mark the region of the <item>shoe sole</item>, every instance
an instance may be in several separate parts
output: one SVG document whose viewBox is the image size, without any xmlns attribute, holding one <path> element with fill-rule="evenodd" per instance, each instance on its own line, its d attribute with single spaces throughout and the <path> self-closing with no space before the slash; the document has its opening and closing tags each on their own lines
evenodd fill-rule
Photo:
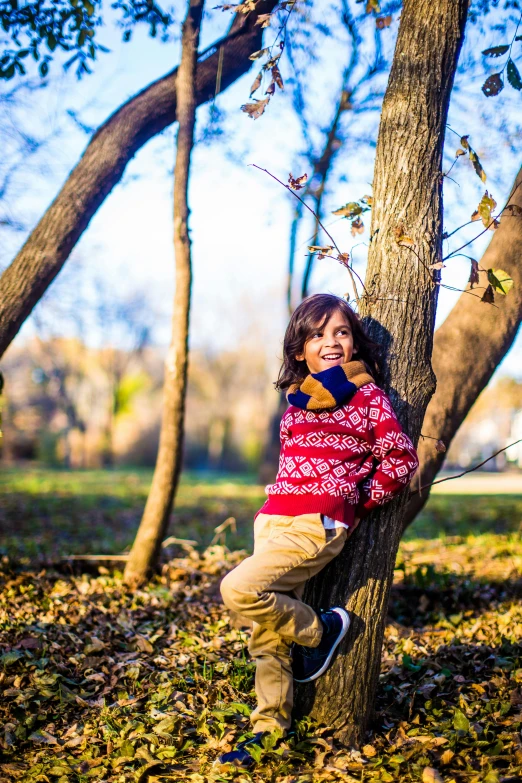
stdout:
<svg viewBox="0 0 522 783">
<path fill-rule="evenodd" d="M 310 682 L 318 678 L 326 671 L 330 664 L 336 649 L 348 631 L 350 624 L 350 618 L 348 614 L 344 609 L 339 608 L 335 608 L 331 610 L 335 612 L 341 617 L 342 623 L 342 628 L 327 658 L 321 668 L 311 676 L 304 679 L 293 678 L 295 682 L 302 683 Z"/>
</svg>

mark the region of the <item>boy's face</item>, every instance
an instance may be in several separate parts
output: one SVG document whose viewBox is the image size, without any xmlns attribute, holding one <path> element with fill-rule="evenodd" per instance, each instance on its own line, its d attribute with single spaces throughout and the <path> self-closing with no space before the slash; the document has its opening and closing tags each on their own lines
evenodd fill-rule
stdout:
<svg viewBox="0 0 522 783">
<path fill-rule="evenodd" d="M 310 372 L 315 374 L 331 367 L 349 362 L 352 358 L 354 351 L 353 335 L 349 324 L 341 312 L 336 311 L 331 316 L 327 323 L 312 334 L 305 344 L 303 353 L 296 356 L 298 361 L 305 361 Z"/>
</svg>

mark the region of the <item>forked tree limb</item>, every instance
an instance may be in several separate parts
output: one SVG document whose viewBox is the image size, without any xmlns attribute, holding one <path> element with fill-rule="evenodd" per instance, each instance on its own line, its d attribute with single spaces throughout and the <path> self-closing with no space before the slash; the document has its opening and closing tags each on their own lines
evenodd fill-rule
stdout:
<svg viewBox="0 0 522 783">
<path fill-rule="evenodd" d="M 437 452 L 431 438 L 440 439 L 448 447 L 467 414 L 481 392 L 487 385 L 496 369 L 509 350 L 516 336 L 522 317 L 522 217 L 504 213 L 502 220 L 480 262 L 481 269 L 499 268 L 508 273 L 515 283 L 507 296 L 495 295 L 495 307 L 482 303 L 479 299 L 463 293 L 446 319 L 435 333 L 432 364 L 437 380 L 437 389 L 426 410 L 421 432 L 430 438 L 419 439 L 418 450 L 421 465 L 419 474 L 412 484 L 412 490 L 432 482 L 443 464 L 446 454 Z M 429 498 L 429 488 L 410 497 L 404 522 L 404 529 L 411 523 Z M 522 208 L 522 168 L 514 181 L 508 203 Z M 487 285 L 486 272 L 480 272 L 480 286 Z"/>
<path fill-rule="evenodd" d="M 78 163 L 68 177 L 59 193 L 36 226 L 11 264 L 0 277 L 0 353 L 1 357 L 37 303 L 59 272 L 95 213 L 121 178 L 129 161 L 145 143 L 176 120 L 176 80 L 178 68 L 151 84 L 120 107 L 95 133 Z M 236 15 L 227 34 L 199 56 L 196 77 L 196 99 L 199 106 L 226 88 L 248 71 L 252 63 L 248 56 L 262 46 L 263 27 L 256 24 L 258 17 L 273 10 L 278 0 L 260 0 L 252 13 Z"/>
</svg>

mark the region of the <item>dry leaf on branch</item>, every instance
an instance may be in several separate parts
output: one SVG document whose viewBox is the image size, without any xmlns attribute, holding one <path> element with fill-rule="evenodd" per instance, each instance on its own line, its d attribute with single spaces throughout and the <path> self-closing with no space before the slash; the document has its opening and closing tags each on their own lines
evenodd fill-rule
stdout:
<svg viewBox="0 0 522 783">
<path fill-rule="evenodd" d="M 275 65 L 271 70 L 273 80 L 282 91 L 284 89 L 284 85 L 282 77 L 279 69 L 277 65 Z"/>
<path fill-rule="evenodd" d="M 360 217 L 358 217 L 352 220 L 351 227 L 351 235 L 354 237 L 360 234 L 364 233 L 364 224 Z"/>
<path fill-rule="evenodd" d="M 268 13 L 266 14 L 260 14 L 257 19 L 256 21 L 256 25 L 260 26 L 263 28 L 267 28 L 270 24 L 272 14 Z"/>
<path fill-rule="evenodd" d="M 308 249 L 310 253 L 322 253 L 320 254 L 326 255 L 330 253 L 334 249 L 333 246 L 308 246 Z"/>
<path fill-rule="evenodd" d="M 253 53 L 249 55 L 249 59 L 253 61 L 262 57 L 265 53 L 269 52 L 268 51 L 267 47 L 262 49 L 258 50 Z"/>
<path fill-rule="evenodd" d="M 488 227 L 492 221 L 492 211 L 496 208 L 497 204 L 496 200 L 486 190 L 479 203 L 477 210 L 474 211 L 471 217 L 473 221 L 481 219 L 485 227 Z"/>
<path fill-rule="evenodd" d="M 504 270 L 491 268 L 487 270 L 488 280 L 491 285 L 494 288 L 495 292 L 505 295 L 510 291 L 513 286 L 513 280 Z"/>
<path fill-rule="evenodd" d="M 259 118 L 264 112 L 269 102 L 270 98 L 266 98 L 242 105 L 240 109 L 253 119 Z"/>
<path fill-rule="evenodd" d="M 400 245 L 407 246 L 411 246 L 415 245 L 413 239 L 406 235 L 402 234 L 398 236 L 396 241 Z"/>
<path fill-rule="evenodd" d="M 261 85 L 263 73 L 262 69 L 257 75 L 251 87 L 249 97 L 253 97 L 251 96 L 258 90 Z"/>
<path fill-rule="evenodd" d="M 471 265 L 470 276 L 468 280 L 471 289 L 473 289 L 474 285 L 478 285 L 479 281 L 479 267 L 478 263 L 475 259 L 471 259 Z"/>
<path fill-rule="evenodd" d="M 494 292 L 492 284 L 488 285 L 481 299 L 482 302 L 492 304 L 494 303 Z"/>
<path fill-rule="evenodd" d="M 392 16 L 391 15 L 387 15 L 383 17 L 377 17 L 376 20 L 376 25 L 377 29 L 381 30 L 387 28 L 391 25 L 392 20 Z"/>
<path fill-rule="evenodd" d="M 291 189 L 295 190 L 299 190 L 303 188 L 308 179 L 307 173 L 304 174 L 296 178 L 293 177 L 292 173 L 289 173 L 288 183 Z"/>
<path fill-rule="evenodd" d="M 502 91 L 504 84 L 500 73 L 496 73 L 489 76 L 484 83 L 482 87 L 482 91 L 486 97 L 490 97 L 498 95 Z"/>
</svg>

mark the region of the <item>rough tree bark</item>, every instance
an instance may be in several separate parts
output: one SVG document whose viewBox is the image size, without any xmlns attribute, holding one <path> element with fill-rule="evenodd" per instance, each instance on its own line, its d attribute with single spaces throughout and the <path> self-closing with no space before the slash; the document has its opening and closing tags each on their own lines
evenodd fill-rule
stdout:
<svg viewBox="0 0 522 783">
<path fill-rule="evenodd" d="M 178 68 L 153 83 L 121 106 L 96 132 L 80 160 L 67 179 L 58 195 L 36 226 L 11 264 L 0 277 L 0 358 L 5 351 L 27 317 L 59 272 L 93 216 L 114 187 L 122 178 L 126 165 L 145 143 L 176 120 L 176 84 Z M 260 0 L 252 13 L 236 15 L 227 34 L 199 56 L 196 79 L 196 98 L 198 105 L 214 97 L 217 91 L 223 91 L 251 68 L 252 62 L 248 55 L 262 47 L 263 28 L 256 23 L 259 16 L 273 10 L 278 0 Z"/>
<path fill-rule="evenodd" d="M 182 463 L 185 403 L 187 382 L 190 303 L 192 278 L 191 251 L 188 223 L 189 216 L 188 190 L 191 154 L 193 149 L 197 102 L 196 97 L 196 65 L 204 0 L 189 0 L 188 12 L 182 28 L 182 51 L 176 86 L 178 125 L 176 156 L 174 175 L 174 230 L 175 286 L 171 340 L 165 364 L 165 373 L 162 418 L 158 454 L 151 487 L 141 522 L 125 569 L 124 580 L 128 586 L 138 586 L 147 579 L 158 557 L 162 541 L 165 537 Z"/>
<path fill-rule="evenodd" d="M 391 72 L 384 100 L 377 147 L 374 181 L 374 203 L 366 287 L 375 298 L 364 302 L 362 311 L 372 335 L 385 347 L 387 358 L 383 381 L 404 428 L 416 442 L 419 435 L 424 414 L 435 385 L 431 359 L 437 290 L 427 266 L 442 259 L 442 225 L 441 161 L 448 104 L 467 15 L 468 0 L 405 0 Z M 383 509 L 372 514 L 359 525 L 342 554 L 309 585 L 306 598 L 315 605 L 347 605 L 353 621 L 340 653 L 326 675 L 298 692 L 298 707 L 334 728 L 337 736 L 344 742 L 357 745 L 363 739 L 373 705 L 379 675 L 383 634 L 396 554 L 402 531 L 402 518 L 407 498 L 405 493 Z M 398 233 L 412 237 L 414 248 L 400 247 L 397 242 Z"/>
<path fill-rule="evenodd" d="M 483 303 L 473 296 L 463 293 L 454 308 L 435 334 L 432 364 L 437 380 L 437 389 L 428 406 L 422 427 L 422 433 L 430 437 L 419 441 L 420 472 L 411 488 L 414 492 L 421 486 L 432 483 L 444 462 L 445 454 L 435 451 L 433 437 L 441 440 L 448 446 L 481 391 L 485 388 L 498 365 L 513 343 L 522 318 L 522 217 L 505 214 L 480 262 L 481 269 L 501 268 L 513 278 L 514 285 L 508 296 L 496 296 L 495 307 Z M 404 528 L 409 525 L 427 501 L 429 489 L 410 497 L 404 520 Z M 514 181 L 508 203 L 522 207 L 522 168 Z M 480 286 L 487 285 L 486 272 L 480 272 Z"/>
</svg>

